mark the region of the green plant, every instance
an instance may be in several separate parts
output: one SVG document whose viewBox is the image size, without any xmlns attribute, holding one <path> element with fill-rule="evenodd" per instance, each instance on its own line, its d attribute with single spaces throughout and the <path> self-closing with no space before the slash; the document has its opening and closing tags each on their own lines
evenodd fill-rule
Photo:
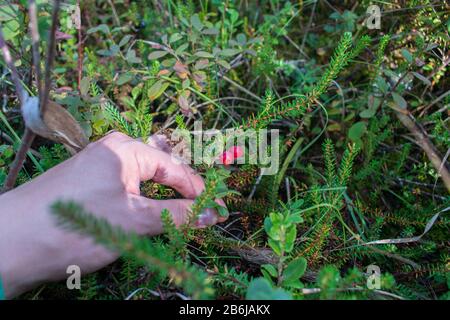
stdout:
<svg viewBox="0 0 450 320">
<path fill-rule="evenodd" d="M 64 284 L 42 287 L 24 297 L 35 298 L 125 299 L 133 292 L 132 299 L 154 299 L 158 293 L 169 300 L 177 290 L 191 297 L 214 297 L 224 299 L 448 299 L 448 216 L 443 211 L 420 240 L 397 244 L 393 239 L 414 239 L 423 232 L 434 215 L 450 205 L 444 177 L 449 148 L 448 91 L 449 13 L 445 4 L 430 1 L 382 2 L 383 19 L 380 30 L 368 30 L 363 22 L 370 0 L 350 8 L 342 3 L 325 4 L 315 1 L 149 1 L 131 2 L 98 0 L 81 2 L 82 28 L 75 29 L 69 3 L 62 8 L 58 30 L 63 37 L 57 41 L 51 96 L 71 112 L 93 142 L 114 129 L 140 139 L 176 128 L 188 133 L 197 119 L 203 121 L 203 128 L 279 129 L 279 171 L 273 176 L 262 175 L 261 165 L 213 165 L 214 156 L 204 157 L 207 163 L 193 167 L 205 177 L 205 191 L 195 199 L 188 225 L 176 229 L 169 212 L 161 212 L 165 234 L 150 240 L 119 232 L 120 236 L 104 221 L 94 223 L 82 208 L 61 204 L 65 219 L 104 243 L 123 248 L 121 240 L 134 242 L 132 250 L 111 266 L 86 278 L 80 294 L 66 293 Z M 26 1 L 0 3 L 0 24 L 26 91 L 32 94 L 37 92 L 36 74 L 30 66 L 33 58 Z M 18 100 L 7 64 L 0 57 L 2 104 L 0 115 L 0 183 L 4 181 L 25 131 L 18 113 Z M 22 184 L 70 157 L 62 147 L 41 139 L 35 141 L 16 182 Z M 47 46 L 52 6 L 49 1 L 37 1 L 41 53 Z M 195 230 L 195 221 L 205 208 L 214 208 L 228 218 L 227 222 L 209 229 Z M 172 189 L 147 181 L 141 185 L 142 194 L 157 200 L 177 197 Z M 381 268 L 381 290 L 367 290 L 365 267 L 373 263 Z M 216 205 L 215 198 L 223 198 L 229 212 Z M 204 141 L 203 147 L 214 148 L 214 141 Z M 152 267 L 154 261 L 165 262 Z"/>
<path fill-rule="evenodd" d="M 117 227 L 111 227 L 109 223 L 104 219 L 95 217 L 73 202 L 58 202 L 53 205 L 52 209 L 54 213 L 58 218 L 61 224 L 68 228 L 77 230 L 94 238 L 97 242 L 107 246 L 108 248 L 120 251 L 123 254 L 136 260 L 150 269 L 158 272 L 166 277 L 170 277 L 175 283 L 184 287 L 187 292 L 197 298 L 208 298 L 213 292 L 209 286 L 204 273 L 200 271 L 193 266 L 187 266 L 182 262 L 176 260 L 175 256 L 168 255 L 164 246 L 159 243 L 137 235 L 133 233 L 127 233 Z"/>
<path fill-rule="evenodd" d="M 295 241 L 297 237 L 297 224 L 302 222 L 303 220 L 298 209 L 303 205 L 303 200 L 298 200 L 280 212 L 271 212 L 264 222 L 264 227 L 269 238 L 268 243 L 271 248 L 278 257 L 279 261 L 277 266 L 269 265 L 264 265 L 263 268 L 266 279 L 270 279 L 275 276 L 278 285 L 297 287 L 301 285 L 299 279 L 306 267 L 306 261 L 303 257 L 291 261 L 290 253 L 293 251 Z"/>
</svg>

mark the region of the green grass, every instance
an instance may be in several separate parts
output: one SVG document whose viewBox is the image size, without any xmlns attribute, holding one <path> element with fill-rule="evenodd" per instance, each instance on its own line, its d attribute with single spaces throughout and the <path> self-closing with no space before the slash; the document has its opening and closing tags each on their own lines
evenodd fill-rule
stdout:
<svg viewBox="0 0 450 320">
<path fill-rule="evenodd" d="M 228 177 L 218 166 L 209 170 L 209 181 L 222 181 L 220 188 L 213 184 L 196 200 L 195 215 L 223 188 L 239 191 L 224 197 L 231 214 L 227 222 L 205 230 L 175 229 L 167 214 L 164 222 L 168 235 L 148 240 L 111 228 L 106 221 L 97 221 L 75 204 L 60 204 L 55 210 L 67 227 L 91 235 L 99 242 L 122 250 L 125 258 L 85 279 L 88 286 L 79 292 L 64 293 L 64 283 L 39 288 L 22 298 L 123 299 L 139 288 L 147 288 L 132 298 L 139 299 L 157 299 L 150 292 L 177 292 L 183 295 L 206 298 L 262 298 L 257 294 L 264 288 L 268 298 L 317 299 L 449 299 L 448 210 L 450 202 L 449 191 L 416 135 L 398 119 L 398 112 L 407 112 L 423 130 L 443 160 L 450 149 L 448 64 L 443 53 L 449 50 L 450 15 L 444 4 L 431 1 L 411 1 L 401 10 L 402 1 L 379 4 L 384 12 L 380 30 L 369 30 L 362 23 L 369 1 L 362 1 L 353 9 L 342 4 L 327 5 L 322 1 L 259 1 L 259 6 L 251 1 L 172 1 L 132 2 L 130 7 L 114 1 L 82 1 L 82 45 L 75 29 L 67 27 L 71 15 L 61 11 L 60 31 L 71 35 L 71 39 L 59 41 L 53 70 L 54 88 L 69 87 L 64 93 L 54 91 L 52 97 L 68 108 L 94 141 L 113 129 L 144 139 L 164 126 L 192 130 L 194 120 L 202 120 L 204 128 L 280 128 L 280 170 L 276 176 L 261 176 L 257 165 L 234 166 Z M 5 178 L 12 160 L 10 145 L 17 147 L 24 126 L 16 112 L 18 104 L 11 81 L 0 81 L 0 88 L 4 94 L 0 128 L 9 139 L 2 140 L 0 159 L 0 183 Z M 31 54 L 25 20 L 26 12 L 13 6 L 12 14 L 0 18 L 2 29 L 17 25 L 17 32 L 7 31 L 7 42 L 18 55 L 18 70 L 23 77 L 29 77 Z M 17 183 L 23 183 L 67 157 L 62 148 L 40 139 L 32 146 L 41 153 L 30 154 Z M 381 272 L 380 289 L 367 289 L 368 265 L 377 265 Z M 161 199 L 170 194 L 166 188 L 148 183 L 143 186 L 146 195 Z M 50 23 L 50 6 L 39 6 L 42 32 Z M 394 239 L 421 236 L 432 216 L 440 216 L 419 240 L 397 243 Z M 132 240 L 132 250 L 122 245 Z M 203 173 L 205 166 L 196 166 Z M 79 60 L 79 48 L 84 58 Z"/>
</svg>

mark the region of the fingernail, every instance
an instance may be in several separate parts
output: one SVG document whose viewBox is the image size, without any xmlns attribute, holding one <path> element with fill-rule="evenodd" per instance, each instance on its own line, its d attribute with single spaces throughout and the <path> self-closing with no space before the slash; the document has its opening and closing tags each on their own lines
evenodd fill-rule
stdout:
<svg viewBox="0 0 450 320">
<path fill-rule="evenodd" d="M 218 219 L 217 213 L 212 209 L 208 209 L 210 208 L 206 209 L 203 212 L 198 218 L 196 222 L 196 226 L 199 228 L 202 228 L 214 225 L 217 223 Z"/>
</svg>

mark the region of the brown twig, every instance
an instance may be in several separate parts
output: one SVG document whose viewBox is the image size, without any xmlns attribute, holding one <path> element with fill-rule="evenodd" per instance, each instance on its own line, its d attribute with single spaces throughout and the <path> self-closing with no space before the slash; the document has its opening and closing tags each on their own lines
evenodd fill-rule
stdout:
<svg viewBox="0 0 450 320">
<path fill-rule="evenodd" d="M 22 106 L 24 104 L 25 100 L 25 92 L 20 79 L 16 68 L 10 51 L 4 39 L 2 30 L 0 27 L 0 48 L 3 54 L 5 62 L 11 73 L 11 76 L 15 85 L 19 100 Z"/>
<path fill-rule="evenodd" d="M 44 90 L 42 95 L 42 99 L 40 101 L 40 109 L 41 115 L 45 113 L 45 110 L 48 102 L 50 90 L 51 82 L 51 72 L 53 64 L 55 54 L 56 36 L 56 30 L 58 22 L 58 16 L 60 5 L 60 0 L 55 0 L 52 15 L 52 23 L 49 36 L 49 41 L 47 51 L 47 55 L 45 71 L 44 81 Z"/>
<path fill-rule="evenodd" d="M 29 0 L 29 28 L 31 36 L 32 42 L 32 46 L 33 62 L 36 76 L 36 80 L 39 96 L 42 92 L 42 84 L 40 56 L 39 47 L 39 34 L 37 16 L 37 6 L 35 0 Z M 39 99 L 42 99 L 41 95 Z"/>
<path fill-rule="evenodd" d="M 21 169 L 25 159 L 27 153 L 36 135 L 30 130 L 31 129 L 26 128 L 23 136 L 21 142 L 21 144 L 12 163 L 9 171 L 3 186 L 2 193 L 8 191 L 14 187 L 17 177 Z"/>
<path fill-rule="evenodd" d="M 56 30 L 60 0 L 55 0 L 52 18 L 52 23 L 48 50 L 47 55 L 47 59 L 45 75 L 45 84 L 44 91 L 41 90 L 40 76 L 40 62 L 38 42 L 39 42 L 39 35 L 37 27 L 37 11 L 35 2 L 32 0 L 30 2 L 30 31 L 32 39 L 33 49 L 33 59 L 35 64 L 36 76 L 38 83 L 41 109 L 41 113 L 43 113 L 48 100 L 50 88 L 50 75 L 54 58 Z M 18 175 L 23 165 L 27 153 L 33 142 L 36 135 L 28 128 L 26 128 L 18 151 L 11 166 L 3 186 L 2 192 L 8 191 L 14 187 Z M 4 39 L 2 32 L 0 28 L 0 46 L 7 64 L 10 70 L 22 108 L 25 102 L 27 95 L 22 85 L 12 57 Z"/>
<path fill-rule="evenodd" d="M 11 166 L 3 186 L 2 192 L 10 190 L 14 185 L 16 181 L 18 175 L 25 159 L 27 152 L 31 145 L 36 135 L 30 130 L 26 128 L 19 149 L 16 154 L 15 158 Z M 19 75 L 15 66 L 14 61 L 4 39 L 2 31 L 0 27 L 0 46 L 6 63 L 11 72 L 11 76 L 15 85 L 19 100 L 22 108 L 25 102 L 27 94 L 25 92 L 20 80 Z"/>
<path fill-rule="evenodd" d="M 436 148 L 430 140 L 425 130 L 418 125 L 411 114 L 404 114 L 400 112 L 396 112 L 396 114 L 401 123 L 414 135 L 416 139 L 416 143 L 423 149 L 430 161 L 434 167 L 440 175 L 449 193 L 450 191 L 450 174 L 445 164 L 441 159 L 440 155 Z"/>
<path fill-rule="evenodd" d="M 77 7 L 76 11 L 77 17 L 75 18 L 79 19 L 75 22 L 78 33 L 78 46 L 77 50 L 78 50 L 77 71 L 77 80 L 78 90 L 81 95 L 81 82 L 82 78 L 83 60 L 83 43 L 81 25 L 81 13 L 80 0 L 77 0 Z"/>
</svg>

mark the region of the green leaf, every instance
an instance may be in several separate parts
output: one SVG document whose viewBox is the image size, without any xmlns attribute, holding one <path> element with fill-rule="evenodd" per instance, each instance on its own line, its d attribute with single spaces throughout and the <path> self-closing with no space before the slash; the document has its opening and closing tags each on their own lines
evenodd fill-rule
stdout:
<svg viewBox="0 0 450 320">
<path fill-rule="evenodd" d="M 270 218 L 268 217 L 266 217 L 264 221 L 264 229 L 266 232 L 267 233 L 269 232 L 272 227 L 272 223 Z"/>
<path fill-rule="evenodd" d="M 122 85 L 132 80 L 133 78 L 133 74 L 128 72 L 120 75 L 117 81 L 117 85 Z"/>
<path fill-rule="evenodd" d="M 179 33 L 175 33 L 171 35 L 169 39 L 169 43 L 173 43 L 181 39 L 182 39 L 183 36 Z"/>
<path fill-rule="evenodd" d="M 269 239 L 268 242 L 269 245 L 275 253 L 276 254 L 279 256 L 281 256 L 282 252 L 279 242 L 276 241 L 272 239 Z"/>
<path fill-rule="evenodd" d="M 376 83 L 378 87 L 382 93 L 386 93 L 389 87 L 389 86 L 385 80 L 384 78 L 379 75 L 377 75 L 376 78 Z"/>
<path fill-rule="evenodd" d="M 237 35 L 236 38 L 237 42 L 241 45 L 245 45 L 247 40 L 246 37 L 246 35 L 242 33 L 241 33 Z"/>
<path fill-rule="evenodd" d="M 288 217 L 287 222 L 297 224 L 303 222 L 303 218 L 299 215 L 301 214 L 293 214 Z"/>
<path fill-rule="evenodd" d="M 352 141 L 359 141 L 363 134 L 366 132 L 367 126 L 366 122 L 361 122 L 363 121 L 359 122 L 358 122 L 352 125 L 353 126 L 349 129 L 348 136 Z"/>
<path fill-rule="evenodd" d="M 395 103 L 399 109 L 403 109 L 403 110 L 407 108 L 407 103 L 405 99 L 400 95 L 395 92 L 392 92 L 392 96 Z"/>
<path fill-rule="evenodd" d="M 223 49 L 220 53 L 221 57 L 222 56 L 228 57 L 233 56 L 241 52 L 241 50 L 237 49 Z"/>
<path fill-rule="evenodd" d="M 185 43 L 181 45 L 176 49 L 175 53 L 178 55 L 180 55 L 189 47 L 189 43 Z"/>
<path fill-rule="evenodd" d="M 142 60 L 138 57 L 137 58 L 135 50 L 129 50 L 127 53 L 126 57 L 125 57 L 128 62 L 132 64 L 135 63 L 141 63 Z"/>
<path fill-rule="evenodd" d="M 120 46 L 118 47 L 121 47 L 127 44 L 132 38 L 132 36 L 130 35 L 125 35 L 121 40 L 118 45 Z"/>
<path fill-rule="evenodd" d="M 285 241 L 285 252 L 291 252 L 293 249 L 297 234 L 296 226 L 295 225 L 291 225 L 287 230 L 286 232 Z"/>
<path fill-rule="evenodd" d="M 262 278 L 255 278 L 250 284 L 247 290 L 246 297 L 247 300 L 271 300 L 272 298 L 272 292 L 273 290 L 270 284 L 266 279 Z"/>
<path fill-rule="evenodd" d="M 283 281 L 289 282 L 294 280 L 298 280 L 301 276 L 302 277 L 306 270 L 307 265 L 307 261 L 304 257 L 300 257 L 290 262 L 286 268 L 283 272 L 282 277 L 283 275 Z"/>
<path fill-rule="evenodd" d="M 148 59 L 151 60 L 153 60 L 158 59 L 167 55 L 169 53 L 166 51 L 154 51 L 148 55 Z"/>
<path fill-rule="evenodd" d="M 11 157 L 14 153 L 14 151 L 12 147 L 7 145 L 1 145 L 0 148 L 0 156 L 6 159 L 7 158 Z"/>
<path fill-rule="evenodd" d="M 227 208 L 217 204 L 214 206 L 217 211 L 219 215 L 219 216 L 224 217 L 228 217 L 229 215 L 228 209 Z"/>
<path fill-rule="evenodd" d="M 411 54 L 407 49 L 403 48 L 401 51 L 402 54 L 405 59 L 410 63 L 414 62 L 413 61 L 413 58 Z"/>
<path fill-rule="evenodd" d="M 219 30 L 216 28 L 207 28 L 202 31 L 202 34 L 207 35 L 215 35 L 219 34 Z"/>
<path fill-rule="evenodd" d="M 175 58 L 170 58 L 163 60 L 161 63 L 162 66 L 168 68 L 173 67 L 177 61 Z"/>
<path fill-rule="evenodd" d="M 3 24 L 3 32 L 5 40 L 11 40 L 13 39 L 19 34 L 20 30 L 20 25 L 18 21 L 16 20 L 10 20 L 4 23 Z"/>
<path fill-rule="evenodd" d="M 413 75 L 424 83 L 429 86 L 431 86 L 431 84 L 430 80 L 425 77 L 421 74 L 416 72 L 412 72 Z"/>
<path fill-rule="evenodd" d="M 194 67 L 195 69 L 199 70 L 203 69 L 207 67 L 209 63 L 209 60 L 207 59 L 199 59 L 196 63 Z"/>
<path fill-rule="evenodd" d="M 110 32 L 110 31 L 109 27 L 105 24 L 101 24 L 97 26 L 92 28 L 88 29 L 86 33 L 89 34 L 91 34 L 97 32 L 101 32 L 105 34 L 109 34 Z"/>
<path fill-rule="evenodd" d="M 98 50 L 97 53 L 98 54 L 102 56 L 112 56 L 113 54 L 114 53 L 110 50 L 104 49 L 100 49 L 102 50 Z"/>
<path fill-rule="evenodd" d="M 202 58 L 214 58 L 214 54 L 213 56 L 212 54 L 205 51 L 199 51 L 195 53 L 195 56 Z"/>
<path fill-rule="evenodd" d="M 265 264 L 260 267 L 265 270 L 269 273 L 271 277 L 277 277 L 277 271 L 275 267 L 273 265 L 269 264 Z"/>
<path fill-rule="evenodd" d="M 194 14 L 193 16 L 192 14 L 190 21 L 193 27 L 199 31 L 201 31 L 204 26 L 202 22 L 201 22 L 198 14 Z"/>
<path fill-rule="evenodd" d="M 151 101 L 152 101 L 156 99 L 166 90 L 169 85 L 169 83 L 163 80 L 159 80 L 151 86 L 147 93 L 148 96 Z"/>
<path fill-rule="evenodd" d="M 250 284 L 247 290 L 246 297 L 247 300 L 288 300 L 292 299 L 290 293 L 280 288 L 274 289 L 272 287 L 268 280 L 263 278 L 255 278 Z"/>
<path fill-rule="evenodd" d="M 227 61 L 223 60 L 217 60 L 217 63 L 223 67 L 227 69 L 231 69 L 231 66 Z"/>
<path fill-rule="evenodd" d="M 187 79 L 185 79 L 182 83 L 182 87 L 183 89 L 187 89 L 190 85 L 190 81 L 188 77 Z"/>
<path fill-rule="evenodd" d="M 282 285 L 285 287 L 293 288 L 296 289 L 300 289 L 304 288 L 304 284 L 298 279 L 294 279 L 296 280 L 287 281 L 283 281 Z"/>
<path fill-rule="evenodd" d="M 19 11 L 19 5 L 17 4 L 12 4 L 10 3 L 6 4 L 7 3 L 0 5 L 0 22 L 8 21 L 10 20 L 14 20 L 17 18 Z"/>
<path fill-rule="evenodd" d="M 366 109 L 360 112 L 359 116 L 362 118 L 372 118 L 376 113 L 376 109 L 372 108 L 368 108 L 370 109 Z"/>
<path fill-rule="evenodd" d="M 90 83 L 90 78 L 88 77 L 83 77 L 80 82 L 80 92 L 82 96 L 84 96 L 88 95 Z"/>
</svg>

